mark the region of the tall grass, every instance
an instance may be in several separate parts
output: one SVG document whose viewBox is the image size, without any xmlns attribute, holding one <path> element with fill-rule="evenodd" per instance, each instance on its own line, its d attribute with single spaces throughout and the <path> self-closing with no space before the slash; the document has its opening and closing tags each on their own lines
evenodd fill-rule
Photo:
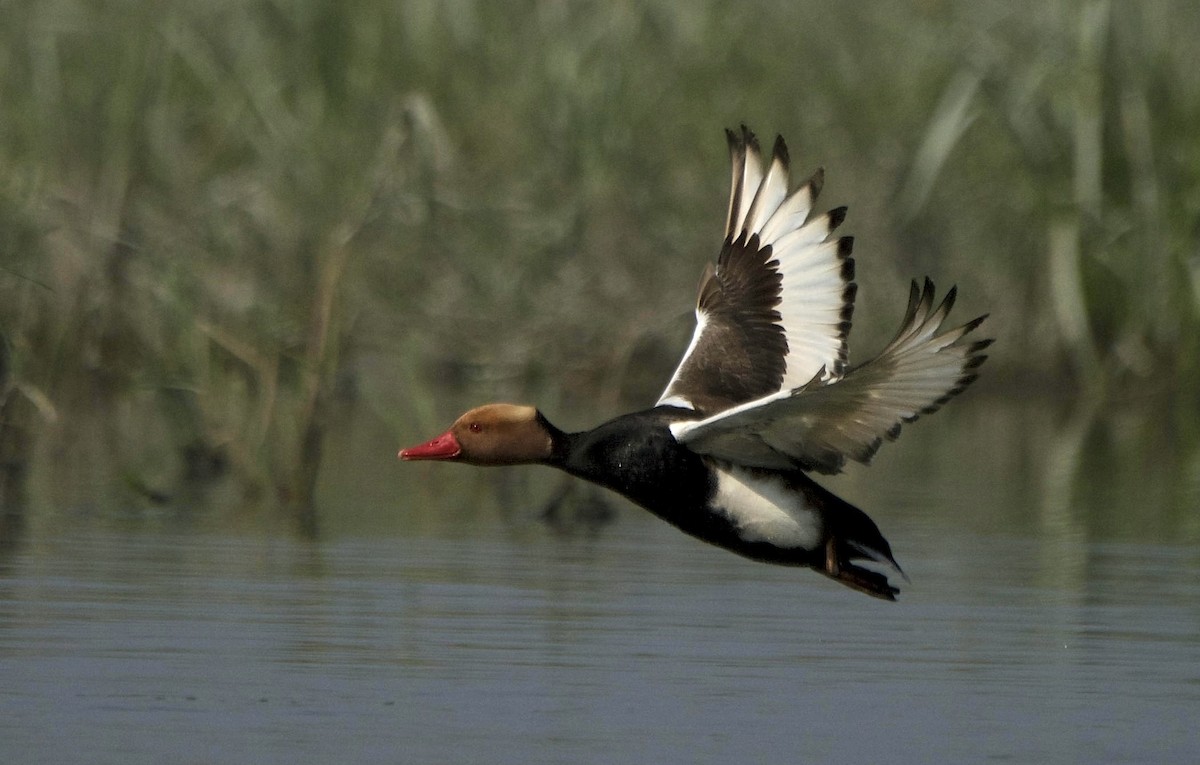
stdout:
<svg viewBox="0 0 1200 765">
<path fill-rule="evenodd" d="M 899 6 L 805 2 L 609 4 L 277 1 L 194 3 L 10 2 L 0 33 L 0 319 L 11 361 L 2 414 L 16 460 L 37 464 L 36 493 L 54 507 L 164 504 L 226 486 L 240 505 L 283 507 L 302 528 L 315 529 L 313 499 L 327 424 L 361 409 L 408 433 L 437 428 L 457 405 L 478 395 L 538 400 L 569 415 L 572 398 L 591 402 L 586 417 L 653 399 L 688 331 L 687 316 L 701 263 L 714 254 L 726 192 L 721 128 L 739 123 L 788 136 L 797 173 L 827 166 L 826 204 L 850 204 L 862 285 L 855 349 L 886 332 L 908 277 L 924 274 L 962 285 L 966 312 L 991 311 L 1000 342 L 988 372 L 1011 385 L 1042 389 L 1047 379 L 1101 396 L 1157 386 L 1193 415 L 1200 368 L 1200 140 L 1200 70 L 1195 59 L 1200 13 L 1192 4 L 930 2 Z"/>
</svg>

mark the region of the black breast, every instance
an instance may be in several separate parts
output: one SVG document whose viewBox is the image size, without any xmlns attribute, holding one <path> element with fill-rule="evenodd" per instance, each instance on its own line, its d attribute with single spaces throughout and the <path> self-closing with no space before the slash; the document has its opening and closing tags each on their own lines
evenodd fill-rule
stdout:
<svg viewBox="0 0 1200 765">
<path fill-rule="evenodd" d="M 618 417 L 590 431 L 565 436 L 557 464 L 568 472 L 617 492 L 684 530 L 699 535 L 707 521 L 706 503 L 715 490 L 715 475 L 702 458 L 676 442 L 668 427 L 680 411 L 667 406 Z"/>
</svg>

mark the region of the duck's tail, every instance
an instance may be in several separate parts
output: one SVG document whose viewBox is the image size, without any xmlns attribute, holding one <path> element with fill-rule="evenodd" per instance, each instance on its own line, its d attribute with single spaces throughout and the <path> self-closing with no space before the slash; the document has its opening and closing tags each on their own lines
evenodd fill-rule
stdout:
<svg viewBox="0 0 1200 765">
<path fill-rule="evenodd" d="M 826 517 L 830 520 L 830 533 L 825 546 L 825 565 L 822 573 L 843 584 L 864 593 L 887 600 L 894 601 L 900 589 L 891 585 L 884 573 L 856 565 L 851 561 L 866 560 L 891 567 L 907 582 L 908 578 L 894 557 L 889 544 L 873 521 L 863 511 L 829 493 L 832 502 Z"/>
</svg>

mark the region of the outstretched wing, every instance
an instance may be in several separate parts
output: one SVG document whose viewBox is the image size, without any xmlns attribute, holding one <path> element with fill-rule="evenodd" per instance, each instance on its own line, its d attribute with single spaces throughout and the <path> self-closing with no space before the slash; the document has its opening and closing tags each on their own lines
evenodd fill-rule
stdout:
<svg viewBox="0 0 1200 765">
<path fill-rule="evenodd" d="M 856 288 L 853 280 L 852 237 L 829 238 L 846 214 L 841 207 L 808 221 L 812 205 L 824 180 L 819 169 L 806 184 L 789 194 L 789 160 L 785 142 L 778 136 L 765 173 L 757 139 L 743 126 L 739 135 L 727 130 L 732 162 L 732 182 L 724 244 L 714 269 L 710 264 L 701 282 L 696 311 L 697 324 L 690 345 L 657 404 L 681 406 L 708 416 L 750 400 L 803 385 L 820 373 L 824 380 L 839 379 L 846 362 L 846 341 Z"/>
<path fill-rule="evenodd" d="M 935 309 L 933 284 L 927 278 L 921 291 L 913 281 L 907 312 L 896 336 L 876 358 L 847 372 L 841 380 L 823 382 L 819 375 L 803 386 L 769 395 L 703 419 L 673 423 L 670 427 L 677 440 L 696 452 L 745 465 L 776 469 L 798 468 L 826 473 L 839 473 L 847 459 L 867 463 L 886 439 L 895 440 L 902 424 L 932 412 L 966 388 L 977 376 L 977 369 L 987 357 L 981 353 L 993 340 L 968 341 L 964 338 L 984 321 L 985 315 L 957 328 L 941 331 L 957 294 L 953 287 Z"/>
</svg>

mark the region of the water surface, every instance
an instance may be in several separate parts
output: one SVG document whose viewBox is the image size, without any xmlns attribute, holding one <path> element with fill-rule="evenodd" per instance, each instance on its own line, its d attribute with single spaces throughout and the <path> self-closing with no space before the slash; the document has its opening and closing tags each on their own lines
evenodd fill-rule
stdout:
<svg viewBox="0 0 1200 765">
<path fill-rule="evenodd" d="M 651 518 L 627 512 L 598 535 L 562 537 L 536 527 L 517 534 L 500 522 L 475 524 L 458 536 L 345 537 L 320 543 L 196 532 L 89 530 L 55 536 L 9 554 L 0 573 L 0 757 L 3 762 L 449 762 L 520 763 L 885 761 L 890 762 L 1188 762 L 1200 746 L 1200 551 L 1193 545 L 1074 541 L 1069 577 L 1041 540 L 960 532 L 919 521 L 893 540 L 913 580 L 897 605 L 866 598 L 806 572 L 755 564 L 683 537 Z"/>
</svg>

